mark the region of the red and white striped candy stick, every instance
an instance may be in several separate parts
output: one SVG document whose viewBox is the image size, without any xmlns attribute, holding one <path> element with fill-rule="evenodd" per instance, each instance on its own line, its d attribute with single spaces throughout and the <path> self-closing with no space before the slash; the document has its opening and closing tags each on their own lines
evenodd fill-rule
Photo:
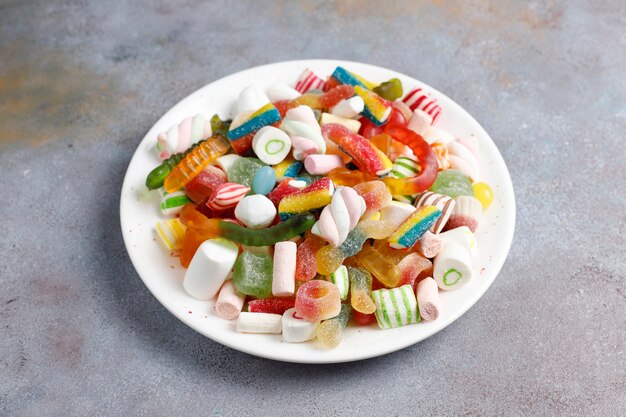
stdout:
<svg viewBox="0 0 626 417">
<path fill-rule="evenodd" d="M 236 206 L 245 196 L 250 190 L 250 188 L 240 184 L 227 182 L 217 187 L 210 198 L 207 204 L 208 207 L 215 210 L 224 210 Z"/>
<path fill-rule="evenodd" d="M 295 89 L 299 92 L 303 94 L 312 89 L 323 90 L 326 84 L 325 80 L 315 74 L 309 69 L 305 69 L 303 73 L 299 77 L 296 82 Z"/>
<path fill-rule="evenodd" d="M 437 100 L 434 98 L 422 88 L 418 87 L 409 92 L 402 100 L 406 104 L 407 104 L 412 111 L 418 109 L 423 111 L 431 116 L 434 124 L 441 113 L 442 109 L 437 103 Z"/>
</svg>

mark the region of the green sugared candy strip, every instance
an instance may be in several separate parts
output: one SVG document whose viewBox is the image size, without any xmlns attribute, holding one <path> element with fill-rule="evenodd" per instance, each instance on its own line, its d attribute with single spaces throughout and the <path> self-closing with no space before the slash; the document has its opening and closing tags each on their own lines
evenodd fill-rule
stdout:
<svg viewBox="0 0 626 417">
<path fill-rule="evenodd" d="M 403 96 L 403 89 L 401 81 L 397 78 L 393 78 L 375 87 L 373 91 L 386 100 L 393 101 Z"/>
<path fill-rule="evenodd" d="M 367 271 L 357 268 L 351 267 L 347 267 L 350 283 L 350 287 L 354 290 L 363 290 L 371 292 L 373 279 L 371 274 Z"/>
<path fill-rule="evenodd" d="M 350 232 L 342 244 L 338 248 L 344 256 L 346 258 L 353 256 L 360 252 L 365 242 L 368 238 L 367 236 L 361 228 L 357 226 Z"/>
<path fill-rule="evenodd" d="M 337 321 L 341 326 L 343 328 L 347 327 L 348 322 L 352 314 L 352 309 L 350 305 L 348 304 L 341 304 L 341 308 L 340 313 L 336 316 L 330 319 L 324 321 L 324 322 L 331 321 Z"/>
<path fill-rule="evenodd" d="M 310 229 L 316 221 L 314 215 L 296 215 L 272 227 L 261 229 L 250 229 L 231 222 L 223 221 L 219 222 L 220 236 L 226 239 L 248 246 L 269 246 L 284 241 L 288 240 Z"/>
<path fill-rule="evenodd" d="M 233 279 L 233 284 L 240 293 L 253 296 L 259 298 L 266 298 L 272 295 L 273 260 L 271 256 L 267 254 L 256 254 L 245 250 L 237 259 L 234 266 Z"/>
<path fill-rule="evenodd" d="M 430 191 L 437 193 L 446 195 L 455 198 L 459 196 L 469 196 L 474 197 L 474 192 L 471 181 L 469 178 L 460 171 L 456 170 L 446 170 L 438 173 L 438 175 L 435 181 L 430 188 Z"/>
</svg>

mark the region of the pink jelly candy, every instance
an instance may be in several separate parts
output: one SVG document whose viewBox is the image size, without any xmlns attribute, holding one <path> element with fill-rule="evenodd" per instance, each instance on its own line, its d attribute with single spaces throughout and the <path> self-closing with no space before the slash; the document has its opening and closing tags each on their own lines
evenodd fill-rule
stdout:
<svg viewBox="0 0 626 417">
<path fill-rule="evenodd" d="M 341 310 L 341 299 L 339 290 L 337 286 L 331 282 L 320 280 L 312 280 L 301 285 L 296 295 L 295 307 L 299 316 L 308 321 L 314 321 L 330 319 L 338 315 Z"/>
<path fill-rule="evenodd" d="M 366 219 L 381 209 L 385 207 L 392 201 L 392 197 L 384 183 L 381 181 L 370 181 L 358 184 L 352 188 L 364 199 L 366 206 L 366 211 L 361 218 Z"/>
</svg>

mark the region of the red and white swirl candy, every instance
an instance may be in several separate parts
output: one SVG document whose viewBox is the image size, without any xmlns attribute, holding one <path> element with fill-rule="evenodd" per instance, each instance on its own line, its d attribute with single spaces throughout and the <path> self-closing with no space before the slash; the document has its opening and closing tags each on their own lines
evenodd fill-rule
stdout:
<svg viewBox="0 0 626 417">
<path fill-rule="evenodd" d="M 450 168 L 458 170 L 462 172 L 474 182 L 477 180 L 480 171 L 479 158 L 479 149 L 477 141 L 474 135 L 466 138 L 459 138 L 447 144 L 448 150 L 448 159 L 450 163 Z"/>
<path fill-rule="evenodd" d="M 294 89 L 303 94 L 312 89 L 319 90 L 323 90 L 326 84 L 325 80 L 318 76 L 309 69 L 305 69 L 301 75 L 298 78 Z"/>
<path fill-rule="evenodd" d="M 418 87 L 409 92 L 402 100 L 406 104 L 407 104 L 412 111 L 420 110 L 426 113 L 432 117 L 432 123 L 434 124 L 440 115 L 442 110 L 441 107 L 437 104 L 437 100 L 431 96 L 431 94 L 427 92 L 422 88 Z"/>
<path fill-rule="evenodd" d="M 365 201 L 355 190 L 349 187 L 341 187 L 334 193 L 330 204 L 322 210 L 320 217 L 311 230 L 313 234 L 317 235 L 328 241 L 333 246 L 337 246 L 344 242 L 348 234 L 357 224 L 366 209 Z"/>
<path fill-rule="evenodd" d="M 157 137 L 157 142 L 156 147 L 160 160 L 164 160 L 168 158 L 173 154 L 183 152 L 195 143 L 203 139 L 206 139 L 212 136 L 212 131 L 210 121 L 203 116 L 199 114 L 195 116 L 186 118 L 177 125 L 173 126 L 165 132 L 160 133 Z"/>
<path fill-rule="evenodd" d="M 207 204 L 208 207 L 215 210 L 224 210 L 236 206 L 245 196 L 250 190 L 250 188 L 240 184 L 227 182 L 217 187 L 210 198 Z"/>
</svg>

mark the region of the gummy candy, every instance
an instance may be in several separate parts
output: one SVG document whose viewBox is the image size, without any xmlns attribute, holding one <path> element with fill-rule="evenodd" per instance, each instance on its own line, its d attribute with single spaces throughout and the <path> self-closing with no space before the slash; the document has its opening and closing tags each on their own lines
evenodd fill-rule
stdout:
<svg viewBox="0 0 626 417">
<path fill-rule="evenodd" d="M 329 109 L 344 99 L 352 97 L 354 94 L 354 87 L 347 85 L 341 85 L 330 90 L 323 94 L 311 94 L 313 93 L 304 94 L 290 102 L 291 107 L 295 107 L 301 105 L 305 105 L 314 109 Z"/>
<path fill-rule="evenodd" d="M 200 143 L 176 165 L 166 177 L 164 183 L 164 187 L 167 192 L 174 192 L 185 186 L 189 182 L 210 163 L 220 156 L 225 154 L 230 148 L 229 142 L 221 136 L 213 136 L 212 138 Z"/>
<path fill-rule="evenodd" d="M 338 315 L 330 319 L 324 321 L 317 327 L 317 339 L 322 345 L 328 348 L 335 348 L 340 344 L 343 337 L 343 329 L 346 327 L 351 315 L 351 310 L 350 306 L 346 304 L 342 304 Z"/>
<path fill-rule="evenodd" d="M 277 164 L 273 166 L 277 179 L 281 180 L 285 178 L 292 178 L 296 177 L 303 167 L 303 163 L 295 160 L 291 158 L 288 158 Z"/>
<path fill-rule="evenodd" d="M 320 280 L 312 280 L 301 285 L 297 292 L 296 296 L 295 307 L 299 316 L 306 320 L 310 321 L 325 320 L 336 316 L 340 313 L 341 307 L 340 293 L 336 285 L 326 281 Z"/>
<path fill-rule="evenodd" d="M 383 182 L 379 181 L 370 181 L 353 186 L 354 190 L 365 200 L 366 209 L 362 217 L 364 218 L 368 218 L 378 211 L 387 206 L 392 201 L 392 197 Z"/>
<path fill-rule="evenodd" d="M 370 139 L 379 134 L 384 133 L 385 126 L 379 126 L 375 124 L 366 118 L 361 118 L 361 127 L 359 133 L 366 138 Z M 399 108 L 397 101 L 392 104 L 392 110 L 387 121 L 386 125 L 396 125 L 405 126 L 407 122 L 407 119 Z"/>
<path fill-rule="evenodd" d="M 354 86 L 358 86 L 369 89 L 373 89 L 376 85 L 371 82 L 366 80 L 362 77 L 349 71 L 339 65 L 330 76 L 339 83 Z"/>
<path fill-rule="evenodd" d="M 388 287 L 396 287 L 400 279 L 400 271 L 398 267 L 383 255 L 375 248 L 367 244 L 366 244 L 357 255 L 360 264 L 379 280 L 383 284 Z"/>
<path fill-rule="evenodd" d="M 418 253 L 417 252 L 413 252 L 404 257 L 397 265 L 397 267 L 400 273 L 400 278 L 398 282 L 395 286 L 409 285 L 414 286 L 416 280 L 423 271 L 432 270 L 432 262 Z"/>
<path fill-rule="evenodd" d="M 368 140 L 361 136 L 352 132 L 344 126 L 336 124 L 329 124 L 322 127 L 322 133 L 325 139 L 328 139 L 338 144 L 340 149 L 352 157 L 355 164 L 362 171 L 371 175 L 382 176 L 389 172 L 392 167 L 392 163 L 384 153 L 382 152 Z"/>
<path fill-rule="evenodd" d="M 416 194 L 430 187 L 436 179 L 438 167 L 435 153 L 425 140 L 419 135 L 405 127 L 392 124 L 388 124 L 385 128 L 385 132 L 392 136 L 394 140 L 398 141 L 410 147 L 418 160 L 421 170 L 419 174 L 413 177 L 401 179 L 390 178 L 388 177 L 383 180 L 393 195 L 409 195 Z"/>
<path fill-rule="evenodd" d="M 411 247 L 421 238 L 423 234 L 430 229 L 441 215 L 441 211 L 436 206 L 421 206 L 406 219 L 401 225 L 389 238 L 389 245 L 394 248 L 399 249 L 403 249 Z"/>
<path fill-rule="evenodd" d="M 263 162 L 256 158 L 240 158 L 236 160 L 228 171 L 228 182 L 237 183 L 252 189 L 254 177 L 260 168 L 266 166 Z"/>
<path fill-rule="evenodd" d="M 297 281 L 308 281 L 315 277 L 316 273 L 316 254 L 319 249 L 323 247 L 326 243 L 323 238 L 313 235 L 309 235 L 304 240 L 297 248 L 296 263 L 296 273 L 295 277 Z"/>
<path fill-rule="evenodd" d="M 266 126 L 277 124 L 281 119 L 280 113 L 278 111 L 271 103 L 268 103 L 252 114 L 250 116 L 244 123 L 227 132 L 227 136 L 236 152 L 242 154 L 251 148 L 254 134 L 262 128 Z"/>
<path fill-rule="evenodd" d="M 269 298 L 253 300 L 249 301 L 248 306 L 248 312 L 260 313 L 282 314 L 289 309 L 294 307 L 295 303 L 295 297 L 271 297 Z"/>
<path fill-rule="evenodd" d="M 394 78 L 382 83 L 372 90 L 384 99 L 389 101 L 393 101 L 399 98 L 403 95 L 403 90 L 401 81 L 397 78 Z"/>
<path fill-rule="evenodd" d="M 365 108 L 363 112 L 364 117 L 366 118 L 374 124 L 378 126 L 382 125 L 386 123 L 392 111 L 392 106 L 390 102 L 384 99 L 374 92 L 356 85 L 353 89 L 357 95 L 362 98 L 365 104 Z"/>
<path fill-rule="evenodd" d="M 375 314 L 367 314 L 361 313 L 353 309 L 352 313 L 352 317 L 357 324 L 362 325 L 368 325 L 376 321 Z"/>
<path fill-rule="evenodd" d="M 478 182 L 473 184 L 474 197 L 480 201 L 484 209 L 486 209 L 493 203 L 494 197 L 493 191 L 487 183 L 483 182 Z"/>
<path fill-rule="evenodd" d="M 323 207 L 327 205 L 331 202 L 332 195 L 334 191 L 334 186 L 332 182 L 329 178 L 322 178 L 303 189 L 295 193 L 283 197 L 280 201 L 278 209 L 281 220 L 285 220 L 294 215 L 298 214 L 307 213 Z"/>
<path fill-rule="evenodd" d="M 210 196 L 217 187 L 226 182 L 227 178 L 226 174 L 220 169 L 214 166 L 210 165 L 206 167 L 194 178 L 185 186 L 185 194 L 193 201 L 199 203 Z"/>
<path fill-rule="evenodd" d="M 253 192 L 257 194 L 266 195 L 270 193 L 274 187 L 276 183 L 276 176 L 275 172 L 273 168 L 269 166 L 263 166 L 257 170 L 253 178 L 252 188 Z"/>
<path fill-rule="evenodd" d="M 305 182 L 287 178 L 280 182 L 267 196 L 274 204 L 277 208 L 280 202 L 285 196 L 293 194 L 301 190 L 306 186 Z"/>
<path fill-rule="evenodd" d="M 236 290 L 243 294 L 250 295 L 259 298 L 266 298 L 271 295 L 272 281 L 272 268 L 273 270 L 272 258 L 270 255 L 253 253 L 245 251 L 240 254 L 235 263 L 233 277 L 233 284 Z"/>
<path fill-rule="evenodd" d="M 358 170 L 350 170 L 346 168 L 335 168 L 326 175 L 337 185 L 350 186 L 350 187 L 354 186 L 363 182 L 370 181 L 376 179 L 376 177 L 362 172 Z"/>
<path fill-rule="evenodd" d="M 470 179 L 461 172 L 456 170 L 447 170 L 441 172 L 437 175 L 436 179 L 429 189 L 434 192 L 440 194 L 444 194 L 454 198 L 458 196 L 469 196 L 474 197 L 474 191 Z"/>
<path fill-rule="evenodd" d="M 358 268 L 348 267 L 348 271 L 350 282 L 350 302 L 353 309 L 362 313 L 367 314 L 375 313 L 376 307 L 371 297 L 372 285 L 372 277 L 369 272 Z"/>
</svg>

